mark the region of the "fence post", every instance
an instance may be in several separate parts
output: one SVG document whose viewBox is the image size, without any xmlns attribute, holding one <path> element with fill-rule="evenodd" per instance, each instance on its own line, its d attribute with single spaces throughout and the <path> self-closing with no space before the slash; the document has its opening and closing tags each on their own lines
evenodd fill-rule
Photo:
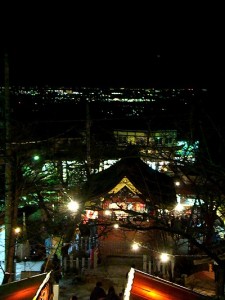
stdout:
<svg viewBox="0 0 225 300">
<path fill-rule="evenodd" d="M 146 272 L 147 272 L 147 255 L 143 255 L 143 271 Z"/>
<path fill-rule="evenodd" d="M 91 237 L 89 237 L 88 244 L 88 249 L 90 252 L 92 244 L 91 241 Z"/>
<path fill-rule="evenodd" d="M 53 295 L 53 300 L 58 300 L 59 298 L 59 284 L 53 284 L 53 291 L 54 297 Z"/>
<path fill-rule="evenodd" d="M 162 273 L 164 279 L 166 275 L 166 264 L 164 261 L 162 264 L 161 262 L 162 268 Z"/>
<path fill-rule="evenodd" d="M 70 270 L 74 269 L 73 268 L 73 255 L 74 254 L 70 255 Z"/>
<path fill-rule="evenodd" d="M 95 270 L 97 268 L 98 256 L 98 249 L 95 249 L 94 252 L 94 261 L 93 266 Z"/>
<path fill-rule="evenodd" d="M 91 260 L 92 259 L 88 258 L 88 269 L 91 269 Z"/>
<path fill-rule="evenodd" d="M 76 261 L 76 270 L 79 271 L 79 258 L 77 256 Z"/>
<path fill-rule="evenodd" d="M 67 270 L 67 257 L 63 257 L 63 272 L 64 274 Z"/>
<path fill-rule="evenodd" d="M 80 242 L 80 250 L 84 250 L 84 239 L 85 238 L 81 237 Z"/>
<path fill-rule="evenodd" d="M 156 261 L 157 267 L 157 273 L 161 273 L 161 262 L 158 258 Z"/>
<path fill-rule="evenodd" d="M 152 262 L 150 258 L 148 266 L 148 273 L 151 274 L 152 274 Z"/>
<path fill-rule="evenodd" d="M 173 280 L 174 278 L 174 274 L 175 260 L 175 256 L 172 256 L 171 259 L 171 274 Z"/>
<path fill-rule="evenodd" d="M 85 268 L 85 258 L 83 256 L 82 261 L 82 269 Z"/>
</svg>

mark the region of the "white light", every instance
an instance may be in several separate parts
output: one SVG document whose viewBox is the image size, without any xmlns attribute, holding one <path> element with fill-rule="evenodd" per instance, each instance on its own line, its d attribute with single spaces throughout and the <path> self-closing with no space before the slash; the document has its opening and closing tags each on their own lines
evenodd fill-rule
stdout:
<svg viewBox="0 0 225 300">
<path fill-rule="evenodd" d="M 184 208 L 182 204 L 178 203 L 175 208 L 176 211 L 181 212 Z"/>
<path fill-rule="evenodd" d="M 38 161 L 40 159 L 39 155 L 36 155 L 32 158 L 36 161 Z"/>
<path fill-rule="evenodd" d="M 114 228 L 117 229 L 119 228 L 119 225 L 118 224 L 114 224 Z"/>
<path fill-rule="evenodd" d="M 105 210 L 105 214 L 106 216 L 110 216 L 111 215 L 111 211 L 109 210 Z"/>
<path fill-rule="evenodd" d="M 163 262 L 167 262 L 169 259 L 169 257 L 167 253 L 162 253 L 160 256 L 161 261 Z"/>
<path fill-rule="evenodd" d="M 72 199 L 68 204 L 67 206 L 70 211 L 75 212 L 79 209 L 79 205 L 76 201 L 72 201 Z"/>
<path fill-rule="evenodd" d="M 15 234 L 19 234 L 21 232 L 21 228 L 20 227 L 16 227 L 14 230 Z"/>
<path fill-rule="evenodd" d="M 132 245 L 132 249 L 135 251 L 137 251 L 139 249 L 139 245 L 137 243 L 133 243 Z"/>
</svg>

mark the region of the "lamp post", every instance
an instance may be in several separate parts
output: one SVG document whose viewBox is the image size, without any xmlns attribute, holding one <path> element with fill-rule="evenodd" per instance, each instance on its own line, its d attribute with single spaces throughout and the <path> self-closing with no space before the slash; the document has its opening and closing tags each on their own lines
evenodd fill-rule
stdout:
<svg viewBox="0 0 225 300">
<path fill-rule="evenodd" d="M 65 270 L 67 265 L 67 254 L 71 254 L 74 248 L 76 248 L 76 250 L 78 250 L 80 246 L 79 245 L 80 241 L 79 232 L 78 228 L 74 228 L 77 227 L 78 219 L 78 213 L 80 206 L 78 202 L 79 201 L 72 200 L 69 196 L 70 202 L 66 204 L 67 209 L 67 213 L 68 211 L 70 212 L 70 216 L 72 217 L 70 221 L 71 221 L 70 225 L 69 230 L 68 229 L 65 237 L 64 235 L 64 239 L 66 239 L 66 243 L 63 243 L 63 248 L 66 249 L 62 251 L 62 269 Z M 70 264 L 73 264 L 73 261 L 70 260 Z M 73 228 L 71 226 L 72 224 Z M 74 236 L 75 233 L 75 238 Z M 74 237 L 74 242 L 73 240 Z M 70 243 L 69 241 L 70 238 Z"/>
<path fill-rule="evenodd" d="M 14 252 L 15 250 L 14 257 L 14 278 L 16 281 L 16 264 L 17 260 L 18 244 L 18 238 L 21 232 L 21 228 L 20 227 L 16 227 L 15 229 L 14 227 L 15 241 L 15 248 Z"/>
<path fill-rule="evenodd" d="M 15 258 L 17 256 L 18 246 L 18 238 L 21 232 L 21 228 L 20 227 L 16 227 L 15 229 L 14 227 L 15 241 Z"/>
<path fill-rule="evenodd" d="M 162 264 L 162 269 L 163 277 L 168 275 L 169 273 L 169 279 L 172 280 L 173 280 L 174 276 L 174 272 L 175 258 L 173 255 L 168 254 L 164 252 L 160 254 L 160 260 Z M 167 271 L 167 275 L 166 272 L 166 266 L 168 267 Z"/>
</svg>

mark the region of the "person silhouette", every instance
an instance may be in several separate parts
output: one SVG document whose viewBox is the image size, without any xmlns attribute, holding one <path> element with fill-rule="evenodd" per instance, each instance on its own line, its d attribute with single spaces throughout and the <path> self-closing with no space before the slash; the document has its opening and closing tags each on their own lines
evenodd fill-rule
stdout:
<svg viewBox="0 0 225 300">
<path fill-rule="evenodd" d="M 92 291 L 90 296 L 90 300 L 101 300 L 105 299 L 106 295 L 106 293 L 104 289 L 102 287 L 102 282 L 100 281 L 99 280 L 96 284 L 96 285 Z"/>
<path fill-rule="evenodd" d="M 108 292 L 105 299 L 108 300 L 120 300 L 120 297 L 116 294 L 114 286 L 110 286 L 108 290 Z"/>
</svg>

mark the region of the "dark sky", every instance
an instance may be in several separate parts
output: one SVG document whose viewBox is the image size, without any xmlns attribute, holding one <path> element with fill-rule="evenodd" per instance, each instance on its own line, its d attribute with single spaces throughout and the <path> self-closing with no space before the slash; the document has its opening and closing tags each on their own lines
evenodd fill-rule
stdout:
<svg viewBox="0 0 225 300">
<path fill-rule="evenodd" d="M 92 7 L 87 3 L 80 7 L 75 4 L 63 4 L 58 7 L 42 5 L 24 8 L 18 7 L 4 20 L 4 34 L 2 39 L 9 52 L 10 74 L 10 84 L 33 85 L 85 86 L 114 86 L 175 87 L 179 86 L 188 87 L 203 87 L 220 86 L 224 79 L 224 52 L 223 39 L 224 35 L 219 7 L 197 7 L 189 2 L 184 3 L 182 7 L 177 5 L 166 7 L 163 2 L 157 1 L 158 5 L 154 7 L 142 1 L 146 4 L 115 5 L 116 2 Z M 1 47 L 1 82 L 3 82 L 3 47 Z"/>
</svg>

